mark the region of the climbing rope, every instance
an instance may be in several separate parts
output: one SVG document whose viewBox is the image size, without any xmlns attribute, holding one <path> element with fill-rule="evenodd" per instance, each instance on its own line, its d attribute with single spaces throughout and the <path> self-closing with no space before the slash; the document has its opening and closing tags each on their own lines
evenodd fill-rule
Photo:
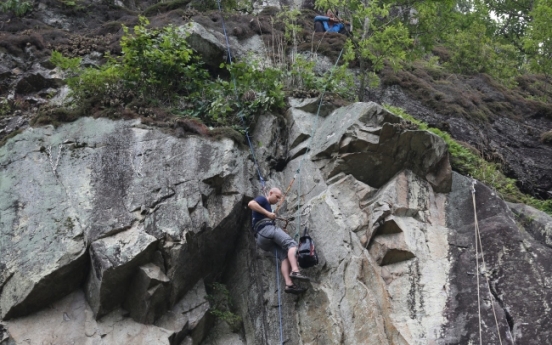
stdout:
<svg viewBox="0 0 552 345">
<path fill-rule="evenodd" d="M 479 283 L 479 270 L 478 247 L 478 242 L 477 238 L 478 226 L 476 210 L 475 205 L 475 182 L 473 182 L 471 190 L 474 202 L 474 207 L 475 229 L 475 250 L 476 268 L 477 290 L 478 311 L 479 325 L 479 333 L 480 345 L 482 345 L 482 338 L 481 315 L 480 298 Z"/>
<path fill-rule="evenodd" d="M 259 165 L 256 158 L 254 150 L 245 120 L 241 110 L 237 113 L 242 123 L 250 150 L 253 158 L 255 167 L 257 171 L 261 185 L 261 189 L 264 195 L 266 193 L 265 188 L 266 187 L 264 178 L 262 176 Z M 226 29 L 221 5 L 220 0 L 217 0 L 218 7 L 221 18 L 221 21 L 226 44 L 227 48 L 228 56 L 228 60 L 232 65 L 232 58 L 230 46 L 228 37 Z M 238 103 L 241 103 L 239 97 L 237 90 L 237 86 L 235 77 L 232 72 L 232 78 L 234 89 L 235 96 Z"/>
<path fill-rule="evenodd" d="M 238 114 L 241 120 L 243 126 L 245 130 L 245 134 L 254 162 L 259 178 L 261 185 L 261 189 L 264 195 L 268 192 L 264 189 L 266 189 L 265 181 L 261 174 L 259 165 L 256 158 L 254 150 L 248 130 L 244 118 L 242 111 L 241 110 Z M 275 250 L 276 268 L 277 289 L 278 299 L 279 327 L 280 343 L 282 345 L 284 344 L 283 339 L 282 313 L 281 292 L 280 286 L 279 261 L 278 254 Z M 228 59 L 231 65 L 232 63 L 232 59 L 229 42 L 228 36 L 226 30 L 220 0 L 217 0 L 220 15 L 228 52 Z M 237 90 L 236 80 L 234 75 L 232 73 L 232 78 L 234 87 L 234 91 L 235 95 L 237 101 L 240 102 Z"/>
<path fill-rule="evenodd" d="M 486 263 L 485 263 L 481 237 L 478 222 L 476 204 L 475 192 L 475 188 L 476 180 L 474 179 L 472 183 L 471 188 L 472 197 L 474 213 L 475 235 L 475 245 L 476 267 L 477 286 L 478 298 L 479 331 L 480 340 L 480 344 L 482 344 L 481 313 L 480 303 L 479 278 L 479 258 L 478 260 L 479 253 L 478 246 L 480 249 L 483 269 L 487 284 L 489 295 L 493 296 L 492 295 L 490 284 L 487 272 Z M 491 305 L 494 317 L 498 335 L 500 344 L 502 345 L 502 343 L 498 321 L 495 310 L 493 302 L 491 300 Z"/>
<path fill-rule="evenodd" d="M 280 339 L 280 344 L 282 345 L 284 344 L 283 339 L 283 329 L 282 322 L 281 301 L 281 295 L 280 284 L 279 263 L 279 259 L 277 249 L 275 249 L 276 269 L 277 286 L 278 298 L 279 323 Z"/>
</svg>

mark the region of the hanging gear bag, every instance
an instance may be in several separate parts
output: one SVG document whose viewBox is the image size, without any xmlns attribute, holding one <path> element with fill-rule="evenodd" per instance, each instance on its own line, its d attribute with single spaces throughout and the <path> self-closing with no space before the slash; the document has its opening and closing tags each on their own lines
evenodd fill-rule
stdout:
<svg viewBox="0 0 552 345">
<path fill-rule="evenodd" d="M 308 268 L 318 264 L 318 257 L 315 249 L 315 245 L 313 240 L 308 234 L 307 228 L 305 227 L 304 233 L 299 242 L 297 253 L 297 257 L 298 263 L 301 268 Z"/>
</svg>

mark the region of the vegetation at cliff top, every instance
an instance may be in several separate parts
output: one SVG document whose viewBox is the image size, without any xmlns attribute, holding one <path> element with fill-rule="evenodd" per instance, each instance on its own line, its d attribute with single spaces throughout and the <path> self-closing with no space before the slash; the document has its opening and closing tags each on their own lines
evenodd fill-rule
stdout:
<svg viewBox="0 0 552 345">
<path fill-rule="evenodd" d="M 361 77 L 361 91 L 365 84 L 372 84 L 378 80 L 378 74 L 386 64 L 396 70 L 401 69 L 405 62 L 432 58 L 439 59 L 438 63 L 452 73 L 471 74 L 486 73 L 508 86 L 516 85 L 516 77 L 526 73 L 543 73 L 546 77 L 546 83 L 550 85 L 552 70 L 552 22 L 552 0 L 532 0 L 510 1 L 484 0 L 443 0 L 439 1 L 417 0 L 412 1 L 380 0 L 367 1 L 353 0 L 316 0 L 317 8 L 339 10 L 341 17 L 352 23 L 352 32 L 348 46 L 360 63 Z M 434 54 L 436 48 L 441 50 L 442 54 Z M 359 99 L 363 101 L 363 93 L 359 92 Z"/>
<path fill-rule="evenodd" d="M 251 58 L 219 66 L 220 70 L 216 76 L 200 61 L 185 40 L 187 33 L 183 30 L 170 25 L 162 28 L 148 28 L 149 21 L 144 17 L 140 17 L 140 23 L 131 30 L 123 26 L 124 34 L 121 40 L 122 54 L 118 56 L 108 56 L 108 62 L 99 67 L 81 67 L 81 58 L 67 58 L 54 50 L 50 61 L 69 73 L 68 85 L 70 86 L 75 105 L 100 108 L 112 112 L 134 112 L 140 105 L 159 106 L 169 109 L 176 115 L 201 119 L 207 126 L 243 126 L 242 120 L 247 124 L 252 120 L 254 115 L 276 108 L 284 108 L 284 88 L 290 85 L 290 79 L 308 88 L 320 88 L 325 87 L 330 91 L 347 93 L 350 88 L 341 86 L 347 82 L 352 83 L 351 78 L 347 78 L 344 66 L 336 67 L 337 78 L 329 79 L 330 72 L 322 76 L 314 74 L 314 62 L 298 57 L 290 64 L 291 68 L 282 68 L 282 64 L 270 64 Z"/>
<path fill-rule="evenodd" d="M 18 17 L 22 17 L 29 12 L 32 8 L 32 2 L 27 1 L 13 0 L 6 0 L 1 3 L 0 4 L 0 12 L 12 12 Z"/>
<path fill-rule="evenodd" d="M 346 67 L 350 65 L 360 67 L 360 87 L 355 99 L 363 100 L 365 86 L 376 86 L 384 68 L 391 68 L 396 72 L 420 61 L 438 73 L 487 74 L 507 88 L 515 87 L 523 74 L 542 73 L 544 79 L 534 81 L 535 89 L 542 87 L 545 91 L 533 99 L 539 102 L 548 102 L 552 48 L 548 46 L 552 25 L 542 17 L 552 8 L 552 0 L 536 0 L 535 6 L 528 6 L 527 1 L 499 3 L 493 0 L 476 0 L 416 1 L 399 4 L 395 1 L 379 0 L 368 2 L 333 0 L 318 0 L 315 5 L 320 8 L 336 8 L 341 10 L 342 17 L 351 21 L 353 29 L 345 46 L 342 65 L 334 70 L 334 78 L 314 74 L 314 62 L 296 53 L 301 12 L 292 10 L 282 12 L 278 17 L 284 24 L 284 35 L 278 43 L 284 52 L 272 58 L 271 64 L 267 65 L 258 60 L 244 60 L 231 64 L 222 64 L 218 75 L 208 71 L 182 38 L 184 33 L 169 25 L 163 28 L 149 28 L 145 18 L 132 30 L 126 28 L 121 42 L 122 56 L 108 57 L 108 62 L 99 68 L 81 68 L 79 60 L 70 60 L 54 52 L 52 61 L 74 74 L 69 81 L 74 99 L 82 104 L 97 104 L 106 109 L 116 109 L 131 113 L 144 104 L 165 106 L 175 115 L 200 119 L 209 126 L 231 126 L 243 128 L 238 120 L 241 116 L 249 124 L 254 115 L 270 109 L 284 107 L 284 89 L 303 88 L 338 92 L 343 96 L 353 100 L 351 75 Z M 508 200 L 527 203 L 548 212 L 552 210 L 550 203 L 531 198 L 521 193 L 515 186 L 515 181 L 504 176 L 497 165 L 487 162 L 469 149 L 457 143 L 448 134 L 430 128 L 446 140 L 451 151 L 453 167 L 460 172 L 471 175 L 493 186 Z M 291 60 L 287 57 L 291 46 Z"/>
<path fill-rule="evenodd" d="M 483 182 L 493 188 L 507 201 L 527 204 L 548 213 L 552 216 L 552 200 L 539 200 L 523 193 L 516 187 L 515 180 L 507 177 L 502 173 L 498 164 L 488 162 L 481 157 L 475 152 L 451 138 L 449 134 L 435 128 L 431 128 L 426 124 L 416 119 L 407 113 L 401 108 L 388 105 L 384 105 L 385 108 L 395 114 L 417 125 L 419 129 L 430 131 L 435 134 L 444 139 L 449 149 L 451 161 L 451 165 L 454 170 Z"/>
</svg>

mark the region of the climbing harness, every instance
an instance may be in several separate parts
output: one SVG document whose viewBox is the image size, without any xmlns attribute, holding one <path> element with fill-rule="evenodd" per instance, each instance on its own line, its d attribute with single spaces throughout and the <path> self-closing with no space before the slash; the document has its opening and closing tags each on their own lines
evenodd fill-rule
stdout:
<svg viewBox="0 0 552 345">
<path fill-rule="evenodd" d="M 490 284 L 487 272 L 481 238 L 478 223 L 476 204 L 475 191 L 475 186 L 477 180 L 473 179 L 471 187 L 474 214 L 475 234 L 475 247 L 476 269 L 478 303 L 479 331 L 480 345 L 482 345 L 481 310 L 479 282 L 479 251 L 478 246 L 480 249 L 483 269 L 486 280 L 489 293 L 492 297 L 492 293 L 490 288 Z M 491 300 L 491 305 L 494 317 L 498 335 L 500 344 L 502 345 L 502 343 L 498 321 L 494 307 L 494 303 Z"/>
</svg>

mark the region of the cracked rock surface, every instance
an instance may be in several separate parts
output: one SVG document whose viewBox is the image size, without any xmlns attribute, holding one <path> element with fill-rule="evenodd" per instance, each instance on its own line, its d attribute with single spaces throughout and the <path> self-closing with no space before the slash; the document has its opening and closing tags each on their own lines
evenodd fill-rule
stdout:
<svg viewBox="0 0 552 345">
<path fill-rule="evenodd" d="M 475 205 L 483 252 L 476 255 L 472 179 L 451 172 L 445 145 L 438 137 L 409 128 L 408 124 L 373 103 L 360 103 L 337 109 L 320 119 L 320 132 L 313 134 L 307 122 L 315 116 L 302 102 L 296 104 L 304 110 L 290 109 L 285 116 L 265 114 L 252 137 L 268 145 L 259 150 L 260 164 L 269 186 L 286 187 L 295 175 L 297 179 L 279 214 L 294 217 L 286 229 L 295 238 L 307 226 L 317 248 L 320 264 L 303 272 L 312 278 L 305 295 L 298 296 L 282 293 L 283 283 L 276 270 L 274 254 L 259 250 L 251 233 L 247 201 L 254 197 L 258 178 L 249 153 L 229 140 L 214 141 L 194 136 L 176 138 L 136 122 L 84 118 L 67 126 L 30 129 L 11 139 L 0 151 L 1 234 L 0 281 L 0 345 L 49 343 L 210 345 L 280 344 L 279 314 L 281 310 L 283 342 L 295 344 L 461 345 L 480 342 L 488 344 L 546 344 L 550 336 L 551 271 L 550 217 L 522 205 L 505 204 L 487 185 L 475 183 Z M 224 282 L 231 302 L 224 317 L 215 318 L 207 297 L 211 282 Z M 240 320 L 231 327 L 224 320 L 237 315 Z"/>
<path fill-rule="evenodd" d="M 125 305 L 131 312 L 124 311 L 117 317 L 123 320 L 135 320 L 151 324 L 184 297 L 205 276 L 219 274 L 231 252 L 239 226 L 243 221 L 243 202 L 253 196 L 248 181 L 251 165 L 245 153 L 236 148 L 233 141 L 226 139 L 215 141 L 194 137 L 179 139 L 131 121 L 84 118 L 56 129 L 50 126 L 28 130 L 8 142 L 0 151 L 0 223 L 0 310 L 3 321 L 18 319 L 5 326 L 16 340 L 18 332 L 10 330 L 26 320 L 24 316 L 34 313 L 83 286 L 88 309 L 95 320 L 107 318 Z M 189 324 L 186 329 L 177 331 L 185 337 L 191 332 L 202 334 Z M 147 305 L 137 306 L 146 299 Z M 109 344 L 124 344 L 115 340 Z"/>
</svg>

